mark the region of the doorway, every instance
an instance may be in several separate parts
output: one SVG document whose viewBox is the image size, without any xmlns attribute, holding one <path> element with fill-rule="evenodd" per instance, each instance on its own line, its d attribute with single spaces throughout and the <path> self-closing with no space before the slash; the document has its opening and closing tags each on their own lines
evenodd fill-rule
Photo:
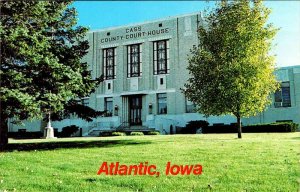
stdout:
<svg viewBox="0 0 300 192">
<path fill-rule="evenodd" d="M 142 109 L 142 96 L 132 96 L 130 97 L 129 98 L 129 122 L 131 126 L 134 125 L 142 125 L 141 115 Z"/>
</svg>

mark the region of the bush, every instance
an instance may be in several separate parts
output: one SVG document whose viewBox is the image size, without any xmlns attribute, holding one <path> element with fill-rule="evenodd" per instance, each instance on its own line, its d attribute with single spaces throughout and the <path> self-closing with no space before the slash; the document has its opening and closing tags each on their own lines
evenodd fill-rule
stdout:
<svg viewBox="0 0 300 192">
<path fill-rule="evenodd" d="M 112 132 L 101 132 L 100 131 L 99 136 L 103 137 L 112 136 Z"/>
<path fill-rule="evenodd" d="M 9 138 L 22 139 L 35 139 L 42 138 L 43 136 L 43 132 L 38 131 L 34 132 L 24 132 L 21 131 L 17 132 L 8 132 L 8 136 Z"/>
<path fill-rule="evenodd" d="M 79 130 L 79 127 L 75 125 L 70 125 L 72 126 L 67 126 L 62 128 L 62 130 L 60 134 L 61 137 L 70 137 L 71 135 Z"/>
<path fill-rule="evenodd" d="M 254 125 L 242 126 L 242 132 L 245 133 L 251 133 L 270 132 L 293 132 L 297 131 L 298 127 L 298 124 L 291 122 L 276 122 L 278 123 L 260 124 Z M 237 128 L 236 124 L 232 124 L 230 125 L 215 125 L 206 127 L 203 129 L 202 130 L 203 133 L 237 133 Z"/>
<path fill-rule="evenodd" d="M 156 131 L 151 131 L 146 134 L 148 135 L 160 135 L 160 132 Z"/>
<path fill-rule="evenodd" d="M 133 136 L 143 136 L 145 134 L 142 132 L 131 132 L 130 135 Z"/>
<path fill-rule="evenodd" d="M 197 130 L 200 128 L 202 128 L 202 130 L 208 126 L 210 124 L 206 121 L 202 120 L 198 120 L 196 121 L 192 121 L 188 122 L 185 128 L 181 129 L 180 133 L 185 134 L 196 134 Z"/>
<path fill-rule="evenodd" d="M 126 134 L 122 132 L 112 132 L 112 136 L 126 136 Z"/>
<path fill-rule="evenodd" d="M 265 124 L 251 125 L 243 127 L 243 132 L 293 132 L 297 131 L 298 127 L 298 124 L 291 122 L 279 122 L 275 123 Z"/>
</svg>

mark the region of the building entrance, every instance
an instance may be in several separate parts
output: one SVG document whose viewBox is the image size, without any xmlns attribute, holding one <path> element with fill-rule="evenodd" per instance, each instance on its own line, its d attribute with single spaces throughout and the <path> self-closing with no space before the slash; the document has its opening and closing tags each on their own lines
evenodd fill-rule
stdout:
<svg viewBox="0 0 300 192">
<path fill-rule="evenodd" d="M 129 120 L 130 126 L 135 125 L 142 125 L 141 117 L 142 107 L 142 96 L 131 96 L 133 97 L 129 97 Z"/>
</svg>

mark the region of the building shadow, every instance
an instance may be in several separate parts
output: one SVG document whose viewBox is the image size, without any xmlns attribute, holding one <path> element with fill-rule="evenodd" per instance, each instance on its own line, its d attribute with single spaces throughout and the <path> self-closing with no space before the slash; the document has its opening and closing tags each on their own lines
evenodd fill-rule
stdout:
<svg viewBox="0 0 300 192">
<path fill-rule="evenodd" d="M 147 141 L 126 140 L 113 140 L 111 141 L 68 141 L 48 142 L 28 143 L 16 143 L 10 144 L 6 147 L 5 152 L 21 151 L 32 151 L 36 150 L 40 151 L 47 150 L 64 149 L 77 148 L 95 148 L 114 147 L 128 145 L 144 145 L 151 144 L 151 142 Z"/>
</svg>

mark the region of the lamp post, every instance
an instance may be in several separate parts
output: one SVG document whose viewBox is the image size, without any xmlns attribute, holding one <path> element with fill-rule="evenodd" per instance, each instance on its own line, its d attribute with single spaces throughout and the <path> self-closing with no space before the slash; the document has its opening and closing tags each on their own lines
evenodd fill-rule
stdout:
<svg viewBox="0 0 300 192">
<path fill-rule="evenodd" d="M 114 116 L 118 116 L 118 112 L 119 108 L 118 105 L 115 105 L 114 108 Z"/>
</svg>

